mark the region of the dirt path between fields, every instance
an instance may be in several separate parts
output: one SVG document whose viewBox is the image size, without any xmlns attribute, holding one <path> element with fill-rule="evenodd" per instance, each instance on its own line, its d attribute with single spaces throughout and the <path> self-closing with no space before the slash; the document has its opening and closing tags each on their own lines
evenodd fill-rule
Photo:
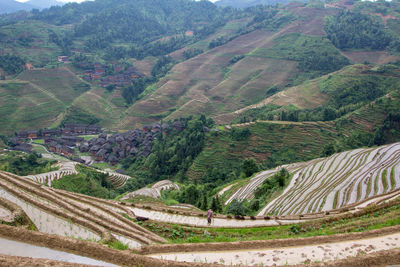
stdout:
<svg viewBox="0 0 400 267">
<path fill-rule="evenodd" d="M 87 257 L 83 257 L 75 254 L 69 253 L 64 252 L 39 246 L 37 246 L 21 242 L 0 238 L 0 254 L 12 256 L 28 257 L 37 258 L 41 258 L 66 262 L 83 264 L 113 267 L 117 265 L 112 264 L 102 261 L 95 260 Z"/>
<path fill-rule="evenodd" d="M 218 251 L 192 252 L 180 253 L 174 253 L 150 255 L 150 257 L 167 260 L 173 260 L 183 262 L 192 262 L 217 263 L 227 265 L 243 265 L 247 266 L 260 265 L 288 265 L 315 262 L 320 262 L 343 259 L 385 250 L 398 248 L 400 245 L 400 232 L 393 234 L 365 239 L 344 241 L 335 243 L 319 244 L 304 246 L 278 248 L 257 249 Z"/>
<path fill-rule="evenodd" d="M 345 259 L 325 262 L 321 263 L 309 264 L 306 266 L 379 266 L 391 264 L 395 264 L 400 262 L 400 249 L 380 250 L 381 247 L 389 248 L 399 246 L 400 226 L 396 226 L 373 231 L 343 235 L 294 239 L 261 241 L 239 242 L 234 242 L 240 245 L 241 249 L 237 246 L 232 249 L 244 250 L 251 250 L 252 247 L 259 250 L 268 250 L 268 247 L 261 243 L 270 242 L 270 249 L 275 255 L 279 251 L 285 251 L 279 254 L 281 259 L 287 250 L 287 255 L 292 255 L 289 250 L 283 249 L 275 249 L 280 247 L 289 246 L 288 249 L 294 249 L 301 246 L 313 245 L 316 256 L 316 248 L 324 256 L 331 258 L 334 250 L 334 244 L 327 244 L 330 242 L 342 239 L 346 240 L 353 239 L 346 248 L 344 246 L 344 251 L 348 248 L 354 252 L 360 254 L 356 257 L 350 257 Z M 130 251 L 121 251 L 108 248 L 98 243 L 90 242 L 41 233 L 4 225 L 0 225 L 0 235 L 9 239 L 37 245 L 64 251 L 124 266 L 187 266 L 221 266 L 221 264 L 194 262 L 179 262 L 168 260 L 162 260 L 137 254 Z M 42 259 L 35 259 L 0 255 L 0 266 L 44 266 L 48 263 L 55 264 L 54 266 L 72 266 L 71 264 Z M 214 250 L 215 245 L 220 246 L 219 250 L 225 250 L 231 248 L 232 243 L 210 243 L 208 244 L 183 244 L 177 246 L 185 246 L 192 249 L 202 246 L 208 250 L 206 251 Z M 374 248 L 364 243 L 356 237 L 366 238 L 383 238 L 381 236 L 387 239 L 381 239 L 379 245 L 373 244 Z M 237 254 L 233 251 L 228 251 L 235 259 Z M 267 257 L 261 253 L 255 255 L 258 257 Z M 318 248 L 319 244 L 324 249 Z M 379 239 L 374 239 L 375 243 Z M 216 254 L 215 250 L 211 254 Z M 175 245 L 166 245 L 166 247 Z"/>
</svg>

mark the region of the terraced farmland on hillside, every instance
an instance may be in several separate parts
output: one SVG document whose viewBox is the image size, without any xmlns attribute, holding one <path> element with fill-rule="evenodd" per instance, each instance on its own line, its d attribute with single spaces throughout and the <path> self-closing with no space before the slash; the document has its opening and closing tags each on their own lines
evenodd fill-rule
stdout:
<svg viewBox="0 0 400 267">
<path fill-rule="evenodd" d="M 132 248 L 156 242 L 164 242 L 163 239 L 136 224 L 122 215 L 134 216 L 131 210 L 113 202 L 87 196 L 49 188 L 26 178 L 17 176 L 6 172 L 0 172 L 0 196 L 12 202 L 22 208 L 38 229 L 39 231 L 43 232 L 84 239 L 109 241 L 112 240 L 118 240 Z"/>
<path fill-rule="evenodd" d="M 311 213 L 323 211 L 327 211 L 362 201 L 371 197 L 387 193 L 400 188 L 400 143 L 388 145 L 375 148 L 359 149 L 338 153 L 324 159 L 317 159 L 310 162 L 306 166 L 296 170 L 290 183 L 281 195 L 273 200 L 259 212 L 259 215 L 268 214 L 286 215 Z"/>
<path fill-rule="evenodd" d="M 28 82 L 2 82 L 0 84 L 0 132 L 3 134 L 12 134 L 18 130 L 27 129 L 35 129 L 48 127 L 55 122 L 57 115 L 64 111 L 64 104 L 50 93 Z"/>
</svg>

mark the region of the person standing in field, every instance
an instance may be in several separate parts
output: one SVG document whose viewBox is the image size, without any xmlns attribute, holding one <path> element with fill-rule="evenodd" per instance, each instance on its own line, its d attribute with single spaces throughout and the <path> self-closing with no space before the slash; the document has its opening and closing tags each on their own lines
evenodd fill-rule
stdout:
<svg viewBox="0 0 400 267">
<path fill-rule="evenodd" d="M 213 212 L 211 208 L 210 208 L 207 213 L 207 219 L 208 225 L 210 225 L 212 220 Z"/>
</svg>

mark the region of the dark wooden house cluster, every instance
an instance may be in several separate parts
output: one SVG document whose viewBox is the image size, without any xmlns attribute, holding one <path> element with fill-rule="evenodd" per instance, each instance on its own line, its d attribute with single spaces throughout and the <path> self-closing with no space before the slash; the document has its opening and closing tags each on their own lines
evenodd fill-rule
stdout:
<svg viewBox="0 0 400 267">
<path fill-rule="evenodd" d="M 182 123 L 177 122 L 172 125 L 166 124 L 167 123 L 161 125 L 156 123 L 152 125 L 147 125 L 140 129 L 131 130 L 127 132 L 119 134 L 115 134 L 107 136 L 105 133 L 101 134 L 96 138 L 91 139 L 87 142 L 82 143 L 79 147 L 80 153 L 89 152 L 94 159 L 99 162 L 108 162 L 111 164 L 115 165 L 121 160 L 127 157 L 132 156 L 140 157 L 141 156 L 146 157 L 151 153 L 153 140 L 155 140 L 159 134 L 167 134 L 169 129 L 182 130 L 184 127 Z"/>
<path fill-rule="evenodd" d="M 75 155 L 75 153 L 74 148 L 78 146 L 80 143 L 84 141 L 84 138 L 75 136 L 64 136 L 64 135 L 60 137 L 48 137 L 44 138 L 44 143 L 50 152 L 56 153 L 64 156 L 71 157 Z"/>
<path fill-rule="evenodd" d="M 44 144 L 50 152 L 56 153 L 64 156 L 71 157 L 75 155 L 74 149 L 85 140 L 77 135 L 92 135 L 101 133 L 103 129 L 99 125 L 76 124 L 65 124 L 64 127 L 55 129 L 33 130 L 21 131 L 16 133 L 15 137 L 9 139 L 9 143 L 10 147 L 16 150 L 20 150 L 28 153 L 32 151 L 32 145 L 26 143 L 26 140 L 31 139 L 35 139 L 44 138 Z"/>
<path fill-rule="evenodd" d="M 102 130 L 101 126 L 96 125 L 80 124 L 75 124 L 69 123 L 71 124 L 65 124 L 61 131 L 62 134 L 65 135 L 91 135 L 98 134 L 102 132 Z"/>
<path fill-rule="evenodd" d="M 106 72 L 106 67 L 100 63 L 96 63 L 90 66 L 85 66 L 86 68 L 83 78 L 84 80 L 89 82 L 92 81 L 99 81 L 99 86 L 106 87 L 112 85 L 119 87 L 129 86 L 132 85 L 132 80 L 144 77 L 144 75 L 139 72 L 135 67 L 130 67 L 126 69 L 123 65 L 119 64 L 112 65 L 113 70 L 114 74 L 108 76 Z"/>
</svg>

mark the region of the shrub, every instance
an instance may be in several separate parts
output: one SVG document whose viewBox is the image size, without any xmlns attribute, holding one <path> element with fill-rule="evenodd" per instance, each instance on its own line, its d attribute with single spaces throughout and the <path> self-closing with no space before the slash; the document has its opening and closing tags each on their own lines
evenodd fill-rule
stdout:
<svg viewBox="0 0 400 267">
<path fill-rule="evenodd" d="M 226 214 L 227 213 L 235 215 L 235 219 L 236 217 L 237 216 L 243 216 L 247 214 L 248 213 L 248 209 L 247 208 L 243 203 L 243 201 L 239 201 L 235 199 L 229 204 L 226 210 Z"/>
</svg>

